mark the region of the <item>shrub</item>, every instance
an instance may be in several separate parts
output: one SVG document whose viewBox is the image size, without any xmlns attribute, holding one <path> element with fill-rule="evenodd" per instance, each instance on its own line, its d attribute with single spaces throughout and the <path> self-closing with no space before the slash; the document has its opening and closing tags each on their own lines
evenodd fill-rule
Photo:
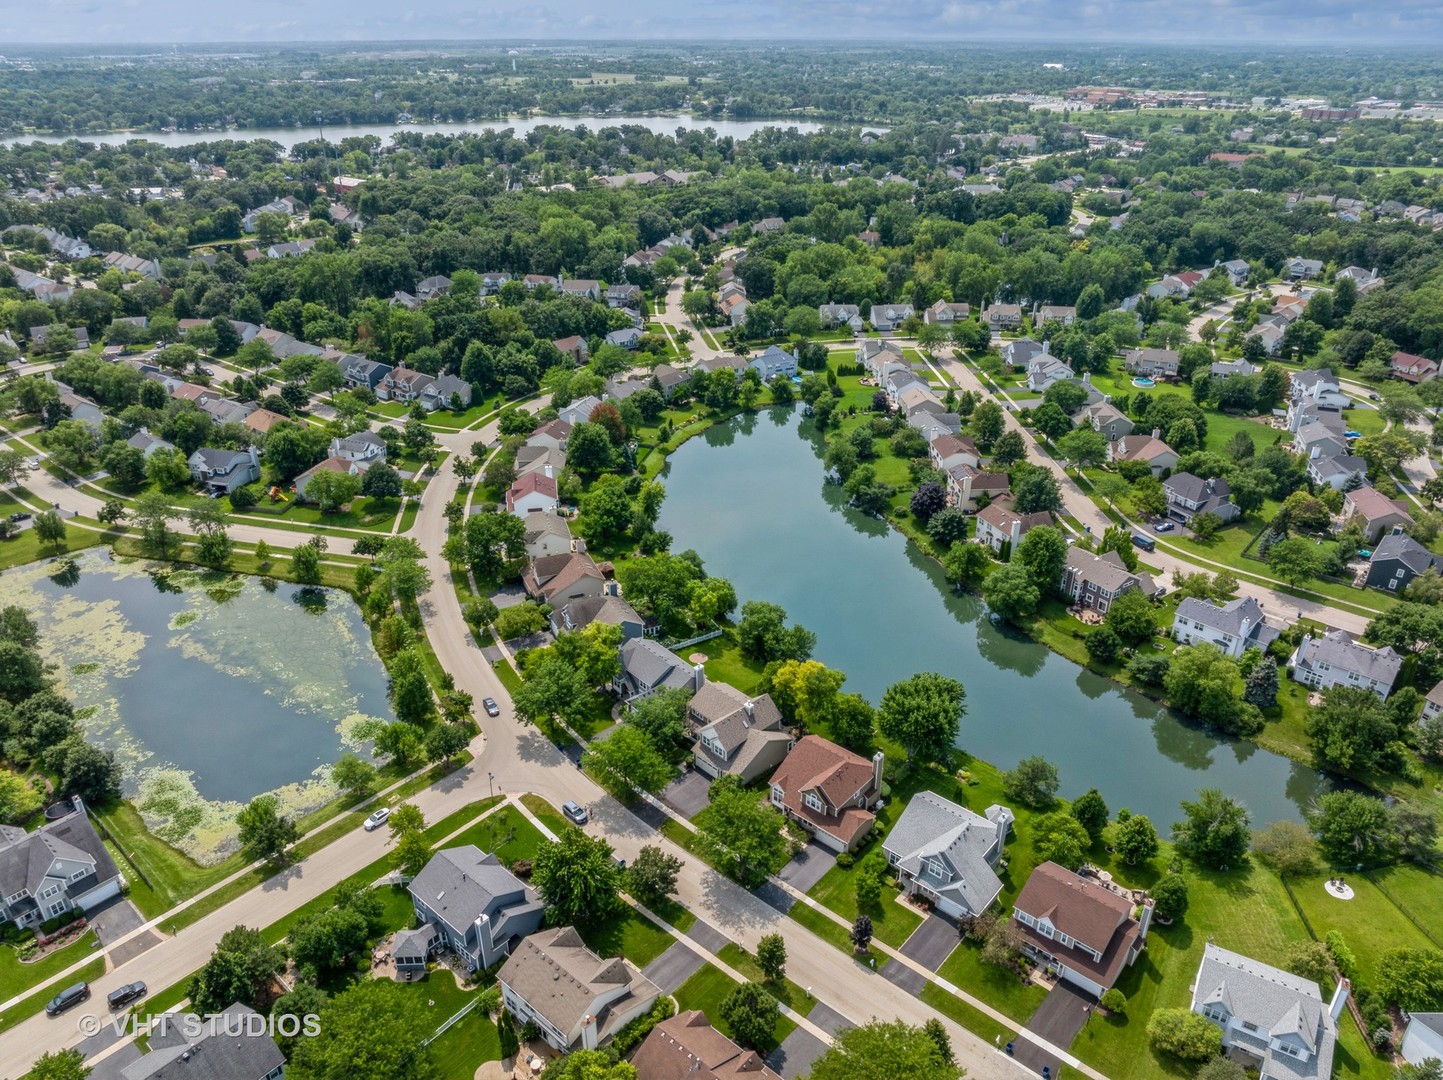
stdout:
<svg viewBox="0 0 1443 1080">
<path fill-rule="evenodd" d="M 1126 1013 L 1126 999 L 1120 990 L 1113 988 L 1106 991 L 1100 999 L 1100 1005 L 1110 1013 L 1121 1016 Z"/>
<path fill-rule="evenodd" d="M 1188 1061 L 1203 1062 L 1221 1053 L 1221 1030 L 1207 1019 L 1184 1008 L 1156 1010 L 1146 1024 L 1149 1040 L 1154 1049 Z"/>
</svg>

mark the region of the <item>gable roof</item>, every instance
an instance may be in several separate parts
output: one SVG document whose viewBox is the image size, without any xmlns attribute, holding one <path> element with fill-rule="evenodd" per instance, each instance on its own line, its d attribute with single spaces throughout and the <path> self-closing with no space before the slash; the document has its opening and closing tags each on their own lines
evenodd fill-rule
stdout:
<svg viewBox="0 0 1443 1080">
<path fill-rule="evenodd" d="M 1413 520 L 1401 502 L 1389 499 L 1370 485 L 1365 485 L 1345 494 L 1345 507 L 1350 504 L 1353 508 L 1351 513 L 1360 515 L 1369 521 L 1379 520 L 1392 515 L 1397 515 L 1410 524 Z"/>
<path fill-rule="evenodd" d="M 1012 820 L 1011 812 L 1000 806 L 990 807 L 986 818 L 931 791 L 922 791 L 911 798 L 884 842 L 884 851 L 897 857 L 897 866 L 915 875 L 923 873 L 925 860 L 938 860 L 947 868 L 948 880 L 927 876 L 927 886 L 943 894 L 955 894 L 972 913 L 984 911 L 1001 891 L 1002 883 L 993 869 L 994 847 L 1000 853 L 1002 833 Z"/>
<path fill-rule="evenodd" d="M 856 806 L 843 806 L 856 793 L 871 786 L 873 778 L 873 763 L 848 750 L 817 735 L 807 735 L 798 742 L 774 774 L 770 783 L 783 790 L 783 803 L 795 814 L 822 830 L 849 844 L 875 820 L 875 814 Z M 806 805 L 802 796 L 808 792 L 819 793 L 825 804 L 834 809 L 842 806 L 841 813 L 819 813 Z"/>
<path fill-rule="evenodd" d="M 1297 653 L 1297 664 L 1305 669 L 1323 664 L 1373 680 L 1390 688 L 1402 668 L 1403 658 L 1389 646 L 1375 649 L 1362 645 L 1346 630 L 1333 630 L 1318 637 L 1304 636 Z"/>
<path fill-rule="evenodd" d="M 1067 958 L 1067 964 L 1109 987 L 1125 963 L 1133 944 L 1140 936 L 1140 925 L 1132 919 L 1133 901 L 1048 860 L 1035 868 L 1014 903 L 1015 909 L 1039 919 L 1045 918 L 1060 932 L 1102 953 L 1102 961 L 1076 948 L 1065 947 L 1019 923 L 1017 929 L 1048 952 Z"/>
<path fill-rule="evenodd" d="M 780 1080 L 779 1075 L 766 1066 L 754 1051 L 745 1050 L 714 1028 L 699 1009 L 677 1014 L 654 1027 L 632 1060 L 638 1080 Z"/>
<path fill-rule="evenodd" d="M 1228 635 L 1245 637 L 1261 648 L 1265 648 L 1279 636 L 1279 631 L 1267 624 L 1261 607 L 1253 597 L 1239 598 L 1222 605 L 1194 597 L 1186 597 L 1179 604 L 1175 616 L 1180 619 L 1188 619 Z"/>
<path fill-rule="evenodd" d="M 637 638 L 624 642 L 619 651 L 623 673 L 640 685 L 654 687 L 690 688 L 696 675 L 691 666 L 683 659 L 659 643 L 649 638 Z"/>
<path fill-rule="evenodd" d="M 238 1080 L 264 1077 L 285 1063 L 285 1058 L 273 1038 L 263 1032 L 257 1035 L 240 1034 L 246 1018 L 259 1015 L 247 1005 L 237 1003 L 227 1007 L 221 1015 L 224 1019 L 194 1017 L 200 1022 L 198 1037 L 186 1038 L 188 1025 L 181 1020 L 181 1014 L 171 1014 L 177 1019 L 150 1035 L 150 1051 L 124 1067 L 119 1074 L 126 1080 Z"/>
<path fill-rule="evenodd" d="M 55 858 L 93 864 L 95 876 L 76 883 L 86 890 L 93 888 L 97 880 L 103 881 L 115 877 L 119 871 L 84 812 L 73 812 L 30 833 L 8 826 L 0 827 L 0 894 L 8 896 L 25 889 L 34 899 L 38 894 L 39 888 Z M 67 888 L 67 894 L 74 895 L 74 891 Z"/>
<path fill-rule="evenodd" d="M 579 933 L 572 927 L 562 927 L 533 934 L 521 940 L 498 973 L 498 979 L 508 986 L 548 1023 L 561 1032 L 569 1034 L 585 1016 L 592 1012 L 598 997 L 628 987 L 632 998 L 655 998 L 661 990 L 621 957 L 603 959 L 586 947 Z M 610 1034 L 607 1015 L 611 1011 L 604 1005 L 595 1017 L 600 1041 Z"/>
<path fill-rule="evenodd" d="M 569 552 L 540 558 L 533 561 L 523 574 L 523 580 L 528 592 L 550 602 L 560 593 L 585 578 L 592 578 L 600 582 L 605 576 L 588 553 Z"/>
<path fill-rule="evenodd" d="M 412 895 L 451 927 L 463 932 L 480 916 L 492 914 L 501 903 L 539 903 L 539 897 L 500 863 L 494 853 L 485 853 L 472 844 L 438 850 L 407 887 Z"/>
<path fill-rule="evenodd" d="M 1376 563 L 1396 560 L 1401 562 L 1416 574 L 1420 574 L 1429 568 L 1440 565 L 1440 558 L 1406 534 L 1390 534 L 1381 537 L 1375 546 L 1370 561 Z"/>
</svg>

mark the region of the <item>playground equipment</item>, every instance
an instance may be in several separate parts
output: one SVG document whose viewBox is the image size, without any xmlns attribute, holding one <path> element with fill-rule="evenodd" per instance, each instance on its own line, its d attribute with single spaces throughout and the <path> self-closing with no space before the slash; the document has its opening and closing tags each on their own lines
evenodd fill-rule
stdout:
<svg viewBox="0 0 1443 1080">
<path fill-rule="evenodd" d="M 287 495 L 283 492 L 279 486 L 273 486 L 269 489 L 268 496 L 271 502 L 279 502 L 288 501 Z"/>
</svg>

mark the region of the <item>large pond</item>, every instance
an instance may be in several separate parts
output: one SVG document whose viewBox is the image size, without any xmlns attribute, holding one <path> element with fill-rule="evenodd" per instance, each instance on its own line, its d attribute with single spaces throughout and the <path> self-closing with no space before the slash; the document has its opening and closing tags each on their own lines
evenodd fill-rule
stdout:
<svg viewBox="0 0 1443 1080">
<path fill-rule="evenodd" d="M 345 749 L 367 750 L 367 720 L 390 720 L 386 675 L 355 603 L 344 593 L 121 559 L 93 549 L 76 557 L 72 573 L 56 573 L 61 564 L 36 563 L 0 575 L 0 603 L 22 605 L 40 625 L 42 647 L 81 714 L 88 739 L 116 754 L 124 769 L 125 794 L 135 801 L 151 830 L 203 862 L 216 861 L 235 846 L 234 811 L 257 794 L 274 792 L 289 811 L 301 815 L 335 796 L 327 769 Z"/>
<path fill-rule="evenodd" d="M 323 128 L 271 128 L 233 129 L 225 131 L 135 133 L 121 132 L 67 136 L 35 135 L 9 139 L 11 143 L 43 142 L 58 143 L 74 138 L 97 144 L 120 145 L 131 139 L 140 138 L 172 148 L 216 140 L 273 140 L 289 150 L 296 145 L 323 136 L 334 144 L 347 137 L 376 136 L 389 145 L 396 132 L 453 135 L 511 128 L 518 139 L 545 125 L 573 129 L 579 126 L 594 131 L 607 127 L 638 125 L 658 134 L 673 134 L 680 128 L 687 130 L 712 129 L 719 136 L 743 140 L 765 128 L 795 129 L 804 134 L 820 131 L 825 125 L 815 121 L 711 119 L 686 115 L 573 117 L 541 116 L 457 123 L 377 124 L 328 125 Z M 869 124 L 866 129 L 883 133 L 885 129 Z"/>
<path fill-rule="evenodd" d="M 791 409 L 775 409 L 712 428 L 675 451 L 664 474 L 668 494 L 657 526 L 674 535 L 672 550 L 696 549 L 710 573 L 730 579 L 741 598 L 773 601 L 817 635 L 816 658 L 847 675 L 846 688 L 877 702 L 886 686 L 915 672 L 936 670 L 960 679 L 968 692 L 959 746 L 1005 769 L 1030 755 L 1041 754 L 1059 766 L 1063 795 L 1072 797 L 1095 785 L 1114 809 L 1125 806 L 1148 815 L 1164 829 L 1179 817 L 1178 802 L 1202 786 L 1215 786 L 1247 802 L 1256 823 L 1301 818 L 1301 811 L 1324 787 L 1318 773 L 1244 741 L 1220 739 L 1183 722 L 1169 710 L 1084 669 L 992 620 L 980 600 L 951 590 L 937 565 L 886 524 L 847 508 L 840 487 L 824 484 L 820 442 L 812 425 Z"/>
</svg>

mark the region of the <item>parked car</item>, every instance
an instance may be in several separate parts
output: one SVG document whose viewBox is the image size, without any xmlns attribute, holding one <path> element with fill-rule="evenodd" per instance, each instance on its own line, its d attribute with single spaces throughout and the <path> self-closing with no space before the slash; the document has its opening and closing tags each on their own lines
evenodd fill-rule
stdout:
<svg viewBox="0 0 1443 1080">
<path fill-rule="evenodd" d="M 9 515 L 9 520 L 13 522 L 19 522 L 29 520 L 32 515 L 27 512 L 16 512 Z"/>
<path fill-rule="evenodd" d="M 391 815 L 391 808 L 387 807 L 382 807 L 373 812 L 366 820 L 363 827 L 365 831 L 373 831 L 385 824 Z"/>
<path fill-rule="evenodd" d="M 483 708 L 487 715 L 494 718 L 500 716 L 500 710 L 496 701 L 493 698 L 487 697 L 482 701 Z"/>
<path fill-rule="evenodd" d="M 1155 541 L 1151 538 L 1143 534 L 1137 533 L 1133 533 L 1131 539 L 1133 545 L 1145 551 L 1150 552 L 1154 551 L 1156 546 Z"/>
<path fill-rule="evenodd" d="M 1164 520 L 1160 520 L 1154 526 L 1154 531 L 1158 533 L 1163 533 L 1173 531 L 1176 527 L 1174 522 Z"/>
<path fill-rule="evenodd" d="M 39 470 L 41 466 L 40 459 L 37 457 L 29 460 L 28 464 L 28 468 L 33 471 L 35 470 Z"/>
<path fill-rule="evenodd" d="M 570 821 L 579 826 L 584 825 L 589 821 L 589 815 L 587 811 L 576 803 L 571 801 L 566 801 L 562 807 L 562 812 Z"/>
<path fill-rule="evenodd" d="M 45 1007 L 46 1014 L 53 1017 L 89 999 L 91 992 L 88 982 L 80 982 L 63 990 L 48 1002 Z"/>
<path fill-rule="evenodd" d="M 107 995 L 107 1003 L 112 1010 L 117 1009 L 144 996 L 147 992 L 147 988 L 144 982 L 137 981 L 123 985 Z"/>
</svg>

